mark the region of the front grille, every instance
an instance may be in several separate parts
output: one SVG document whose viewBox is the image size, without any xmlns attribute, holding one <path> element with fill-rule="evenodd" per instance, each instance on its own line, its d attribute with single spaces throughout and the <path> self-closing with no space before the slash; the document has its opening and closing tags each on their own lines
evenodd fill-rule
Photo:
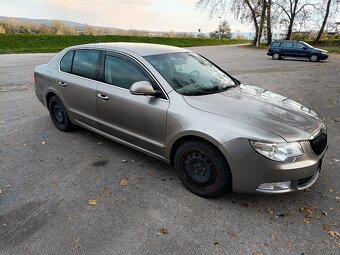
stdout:
<svg viewBox="0 0 340 255">
<path fill-rule="evenodd" d="M 321 155 L 322 153 L 325 149 L 327 145 L 327 134 L 325 133 L 320 133 L 314 138 L 310 140 L 309 141 L 310 144 L 313 151 L 316 155 Z"/>
</svg>

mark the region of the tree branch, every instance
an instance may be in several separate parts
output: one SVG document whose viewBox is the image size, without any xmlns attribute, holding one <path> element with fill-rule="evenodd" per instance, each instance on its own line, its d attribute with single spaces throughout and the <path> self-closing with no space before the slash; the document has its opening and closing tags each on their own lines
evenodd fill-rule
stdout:
<svg viewBox="0 0 340 255">
<path fill-rule="evenodd" d="M 273 3 L 277 5 L 286 13 L 286 14 L 289 18 L 290 20 L 291 18 L 291 16 L 285 9 L 282 5 L 276 2 Z"/>
<path fill-rule="evenodd" d="M 305 8 L 303 7 L 310 6 L 314 6 L 312 7 L 316 8 L 316 4 L 311 4 L 307 3 L 307 4 L 302 5 L 298 11 L 297 10 L 296 15 L 303 9 Z"/>
</svg>

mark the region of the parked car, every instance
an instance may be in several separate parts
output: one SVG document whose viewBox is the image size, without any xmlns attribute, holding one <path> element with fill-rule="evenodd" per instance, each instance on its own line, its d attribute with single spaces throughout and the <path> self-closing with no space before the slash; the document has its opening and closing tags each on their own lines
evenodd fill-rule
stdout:
<svg viewBox="0 0 340 255">
<path fill-rule="evenodd" d="M 306 189 L 314 184 L 319 174 L 327 147 L 327 129 L 320 116 L 314 111 L 292 100 L 256 86 L 245 85 L 205 58 L 187 49 L 161 45 L 126 43 L 102 43 L 76 46 L 65 49 L 58 54 L 47 64 L 37 66 L 34 71 L 36 96 L 48 109 L 54 125 L 61 131 L 69 131 L 75 124 L 159 159 L 174 165 L 179 178 L 186 188 L 199 196 L 212 197 L 222 194 L 227 190 L 243 193 L 282 193 Z"/>
<path fill-rule="evenodd" d="M 268 50 L 267 55 L 272 56 L 273 59 L 276 60 L 282 59 L 284 57 L 304 58 L 308 58 L 311 62 L 316 62 L 322 60 L 326 60 L 329 56 L 327 51 L 322 49 L 315 48 L 307 43 L 302 41 L 282 40 L 278 41 L 275 41 L 271 43 Z"/>
</svg>

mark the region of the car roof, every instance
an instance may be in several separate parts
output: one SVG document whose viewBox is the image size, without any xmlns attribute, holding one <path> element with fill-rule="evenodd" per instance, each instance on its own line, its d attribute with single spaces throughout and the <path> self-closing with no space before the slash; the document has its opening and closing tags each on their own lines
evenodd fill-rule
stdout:
<svg viewBox="0 0 340 255">
<path fill-rule="evenodd" d="M 304 42 L 300 40 L 274 40 L 276 41 L 272 41 L 275 42 Z"/>
<path fill-rule="evenodd" d="M 113 50 L 127 52 L 133 52 L 141 56 L 155 55 L 171 53 L 186 52 L 192 52 L 189 50 L 172 46 L 155 44 L 141 43 L 120 42 L 117 42 L 113 43 L 101 43 L 87 44 L 79 45 L 71 47 L 72 49 L 83 48 L 95 48 L 109 50 Z"/>
</svg>

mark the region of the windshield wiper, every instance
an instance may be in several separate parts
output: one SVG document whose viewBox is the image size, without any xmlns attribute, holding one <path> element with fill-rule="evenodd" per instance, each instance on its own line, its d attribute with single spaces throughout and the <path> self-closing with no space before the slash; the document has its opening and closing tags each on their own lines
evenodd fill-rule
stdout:
<svg viewBox="0 0 340 255">
<path fill-rule="evenodd" d="M 209 88 L 198 91 L 188 92 L 182 92 L 183 95 L 191 96 L 204 95 L 212 94 L 221 92 L 226 91 L 230 89 L 239 86 L 237 85 L 233 85 L 228 87 L 222 88 Z"/>
<path fill-rule="evenodd" d="M 229 90 L 230 89 L 239 86 L 237 85 L 233 85 L 229 86 L 221 88 L 215 87 L 211 88 L 207 88 L 202 91 L 206 92 L 211 93 L 216 93 Z"/>
</svg>

